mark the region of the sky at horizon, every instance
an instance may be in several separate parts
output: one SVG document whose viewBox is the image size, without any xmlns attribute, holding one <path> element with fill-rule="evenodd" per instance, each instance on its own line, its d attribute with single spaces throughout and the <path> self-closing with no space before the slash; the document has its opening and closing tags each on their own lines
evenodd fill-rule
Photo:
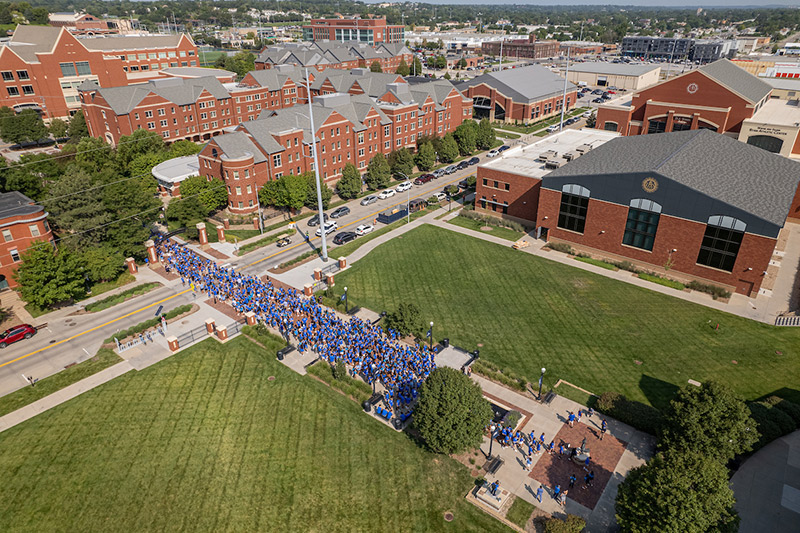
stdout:
<svg viewBox="0 0 800 533">
<path fill-rule="evenodd" d="M 662 0 L 629 0 L 619 3 L 611 3 L 607 0 L 563 0 L 555 1 L 517 0 L 513 1 L 489 2 L 485 0 L 425 0 L 425 3 L 441 5 L 520 5 L 543 6 L 576 6 L 599 7 L 603 6 L 616 7 L 658 7 L 672 9 L 690 8 L 695 9 L 699 7 L 710 8 L 730 7 L 739 8 L 773 8 L 798 7 L 798 0 L 768 0 L 766 6 L 752 0 L 710 0 L 699 2 L 693 2 L 689 0 L 679 0 L 679 5 L 671 4 Z M 381 3 L 388 0 L 365 0 L 366 3 Z"/>
</svg>

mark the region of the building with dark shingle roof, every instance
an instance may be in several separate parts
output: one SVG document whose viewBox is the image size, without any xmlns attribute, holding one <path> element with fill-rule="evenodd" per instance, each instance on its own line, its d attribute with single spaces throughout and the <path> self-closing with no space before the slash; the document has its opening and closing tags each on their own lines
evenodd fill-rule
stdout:
<svg viewBox="0 0 800 533">
<path fill-rule="evenodd" d="M 612 100 L 598 108 L 596 124 L 598 128 L 618 132 L 623 135 L 635 135 L 697 129 L 708 129 L 721 133 L 739 133 L 745 120 L 751 119 L 764 105 L 770 97 L 772 86 L 742 69 L 728 59 L 721 59 L 635 93 Z"/>
<path fill-rule="evenodd" d="M 549 241 L 568 243 L 576 249 L 597 257 L 629 261 L 644 269 L 682 281 L 697 279 L 752 298 L 771 289 L 770 263 L 779 237 L 788 218 L 800 218 L 800 163 L 740 142 L 732 138 L 702 129 L 653 135 L 616 138 L 577 157 L 542 177 L 535 220 L 540 233 Z"/>
<path fill-rule="evenodd" d="M 13 275 L 17 268 L 22 264 L 21 256 L 34 242 L 47 243 L 53 243 L 52 232 L 47 220 L 48 214 L 42 205 L 35 204 L 32 200 L 20 192 L 16 191 L 0 193 L 0 232 L 3 236 L 0 240 L 0 290 L 18 286 Z"/>
<path fill-rule="evenodd" d="M 282 43 L 267 47 L 259 55 L 255 62 L 256 70 L 267 70 L 279 65 L 292 65 L 321 71 L 328 68 L 341 69 L 368 68 L 376 61 L 384 72 L 395 72 L 403 60 L 410 66 L 414 55 L 403 43 L 377 43 L 373 45 L 363 42 L 318 41 L 320 42 Z"/>
<path fill-rule="evenodd" d="M 525 67 L 516 68 L 487 73 L 457 84 L 456 87 L 466 96 L 473 100 L 473 114 L 476 119 L 487 118 L 494 121 L 517 122 L 527 123 L 541 120 L 561 112 L 562 101 L 565 85 L 565 80 L 548 69 L 539 65 L 533 65 Z M 577 86 L 567 81 L 567 108 L 573 107 L 577 100 Z"/>
</svg>

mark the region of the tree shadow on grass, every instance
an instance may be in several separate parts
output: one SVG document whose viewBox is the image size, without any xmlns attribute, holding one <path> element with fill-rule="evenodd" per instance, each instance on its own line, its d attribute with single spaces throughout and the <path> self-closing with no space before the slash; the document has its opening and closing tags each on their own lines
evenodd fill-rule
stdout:
<svg viewBox="0 0 800 533">
<path fill-rule="evenodd" d="M 755 401 L 761 401 L 771 396 L 777 396 L 793 403 L 800 405 L 800 390 L 784 387 L 764 395 Z"/>
<path fill-rule="evenodd" d="M 671 401 L 679 389 L 677 385 L 646 375 L 642 375 L 639 384 L 640 388 L 651 405 L 662 412 L 668 408 Z"/>
</svg>

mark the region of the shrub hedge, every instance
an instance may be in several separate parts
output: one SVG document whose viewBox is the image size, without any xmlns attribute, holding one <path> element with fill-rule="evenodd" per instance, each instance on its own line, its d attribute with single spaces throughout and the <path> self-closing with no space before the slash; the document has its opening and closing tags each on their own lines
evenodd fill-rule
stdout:
<svg viewBox="0 0 800 533">
<path fill-rule="evenodd" d="M 784 412 L 792 418 L 796 426 L 800 429 L 800 405 L 794 403 L 777 396 L 771 396 L 765 399 L 765 403 L 779 409 Z"/>
<path fill-rule="evenodd" d="M 503 369 L 494 364 L 484 360 L 476 360 L 471 366 L 473 371 L 488 378 L 501 383 L 513 389 L 521 391 L 525 391 L 529 381 L 524 377 L 518 375 L 506 369 Z"/>
<path fill-rule="evenodd" d="M 606 392 L 600 395 L 596 405 L 596 410 L 640 430 L 653 435 L 657 435 L 660 429 L 662 422 L 662 414 L 658 409 L 640 402 L 628 400 L 624 395 L 614 392 Z"/>
<path fill-rule="evenodd" d="M 488 226 L 505 227 L 520 232 L 525 233 L 525 227 L 518 223 L 511 221 L 487 215 L 484 215 L 471 210 L 462 210 L 459 215 L 459 216 L 480 222 Z"/>
<path fill-rule="evenodd" d="M 307 368 L 309 373 L 317 377 L 333 388 L 342 392 L 345 394 L 354 398 L 360 403 L 367 401 L 372 394 L 372 388 L 366 383 L 351 377 L 345 372 L 343 377 L 338 379 L 334 377 L 334 368 L 328 363 L 323 361 L 319 361 Z"/>
<path fill-rule="evenodd" d="M 575 251 L 568 243 L 558 242 L 548 242 L 545 246 L 556 251 L 569 254 L 571 255 L 575 255 Z"/>
</svg>

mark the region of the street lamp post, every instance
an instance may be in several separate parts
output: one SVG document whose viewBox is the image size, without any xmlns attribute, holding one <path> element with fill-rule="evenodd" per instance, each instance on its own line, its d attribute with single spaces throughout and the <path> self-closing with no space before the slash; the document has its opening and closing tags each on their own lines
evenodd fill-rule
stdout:
<svg viewBox="0 0 800 533">
<path fill-rule="evenodd" d="M 410 223 L 410 192 L 411 188 L 407 189 L 407 224 Z M 410 182 L 411 180 L 407 175 L 401 172 L 396 172 L 396 173 L 404 178 L 408 181 Z"/>
<path fill-rule="evenodd" d="M 372 372 L 372 376 L 373 394 L 377 393 L 376 392 L 376 384 L 377 378 L 375 374 L 376 365 L 373 363 L 371 366 Z"/>
<path fill-rule="evenodd" d="M 546 368 L 542 367 L 541 370 L 541 375 L 539 381 L 539 390 L 538 397 L 541 402 L 541 393 L 542 389 L 543 377 L 546 371 Z"/>
<path fill-rule="evenodd" d="M 495 437 L 495 431 L 491 431 L 490 434 L 490 442 L 488 460 L 492 460 L 492 449 L 493 441 Z"/>
<path fill-rule="evenodd" d="M 345 285 L 344 290 L 344 294 L 345 308 L 345 312 L 347 315 L 348 311 L 348 289 Z"/>
<path fill-rule="evenodd" d="M 430 331 L 429 329 L 430 337 L 430 347 L 432 350 L 433 340 L 433 326 L 434 324 L 432 320 L 430 323 Z"/>
<path fill-rule="evenodd" d="M 325 227 L 326 227 L 323 208 L 318 160 L 316 134 L 314 126 L 312 102 L 312 96 L 310 86 L 310 79 L 308 75 L 308 71 L 306 68 L 305 73 L 307 89 L 308 107 L 310 126 L 312 153 L 314 163 L 315 179 L 317 194 L 318 214 L 321 228 L 322 250 L 322 258 L 323 262 L 328 262 L 327 245 Z"/>
</svg>

